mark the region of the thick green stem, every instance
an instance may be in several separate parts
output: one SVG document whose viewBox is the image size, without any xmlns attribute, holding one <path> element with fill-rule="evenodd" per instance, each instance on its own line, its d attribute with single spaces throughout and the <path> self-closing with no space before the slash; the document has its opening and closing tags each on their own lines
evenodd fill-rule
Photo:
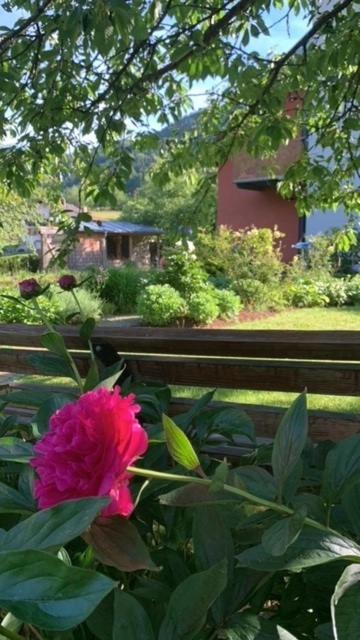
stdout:
<svg viewBox="0 0 360 640">
<path fill-rule="evenodd" d="M 74 299 L 79 310 L 81 320 L 83 323 L 86 321 L 86 317 L 85 317 L 79 300 L 77 295 L 76 294 L 74 289 L 71 289 L 71 293 Z M 89 349 L 91 357 L 91 359 L 95 366 L 97 367 L 97 363 L 96 358 L 91 340 L 90 338 L 87 342 L 88 342 Z"/>
<path fill-rule="evenodd" d="M 24 640 L 24 637 L 9 629 L 5 627 L 0 623 L 0 636 L 4 636 L 10 640 Z"/>
<path fill-rule="evenodd" d="M 43 312 L 36 298 L 33 298 L 32 300 L 34 308 L 37 312 L 40 318 L 43 322 L 47 329 L 52 333 L 57 333 L 56 329 L 51 324 L 46 316 Z M 83 392 L 83 383 L 80 375 L 76 365 L 69 351 L 66 348 L 66 353 L 68 361 L 71 367 L 74 374 L 74 377 L 81 393 Z"/>
<path fill-rule="evenodd" d="M 165 480 L 187 484 L 197 484 L 209 487 L 213 481 L 195 477 L 168 473 L 139 468 L 130 466 L 127 470 L 132 474 L 156 480 Z M 294 515 L 295 511 L 286 506 L 257 496 L 247 491 L 230 485 L 224 484 L 222 490 L 228 493 L 235 495 L 255 504 L 277 512 L 284 516 L 289 516 Z M 337 532 L 319 523 L 311 518 L 305 517 L 304 524 L 328 533 L 337 533 Z"/>
</svg>

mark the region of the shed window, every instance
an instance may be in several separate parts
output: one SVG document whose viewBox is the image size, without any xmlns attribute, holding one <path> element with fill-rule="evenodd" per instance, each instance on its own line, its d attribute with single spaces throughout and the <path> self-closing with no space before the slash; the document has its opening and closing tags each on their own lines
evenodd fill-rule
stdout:
<svg viewBox="0 0 360 640">
<path fill-rule="evenodd" d="M 106 238 L 106 244 L 107 258 L 111 260 L 126 260 L 130 258 L 130 240 L 128 235 L 108 235 Z"/>
</svg>

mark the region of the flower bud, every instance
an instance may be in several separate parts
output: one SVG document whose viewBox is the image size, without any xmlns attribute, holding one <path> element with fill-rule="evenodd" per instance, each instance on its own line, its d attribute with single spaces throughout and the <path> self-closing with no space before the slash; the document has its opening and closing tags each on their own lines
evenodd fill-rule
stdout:
<svg viewBox="0 0 360 640">
<path fill-rule="evenodd" d="M 58 286 L 65 291 L 70 291 L 76 287 L 77 286 L 77 282 L 75 277 L 71 274 L 67 274 L 60 277 L 58 281 Z"/>
<path fill-rule="evenodd" d="M 39 283 L 35 278 L 31 278 L 22 281 L 18 283 L 20 293 L 21 297 L 27 300 L 34 298 L 40 295 L 42 291 L 41 285 Z"/>
</svg>

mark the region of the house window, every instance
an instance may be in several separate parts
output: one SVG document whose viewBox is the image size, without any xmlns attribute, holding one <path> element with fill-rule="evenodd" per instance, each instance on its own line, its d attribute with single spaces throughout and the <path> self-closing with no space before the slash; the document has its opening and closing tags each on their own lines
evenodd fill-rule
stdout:
<svg viewBox="0 0 360 640">
<path fill-rule="evenodd" d="M 106 248 L 107 258 L 110 260 L 128 260 L 130 257 L 130 239 L 128 235 L 108 235 L 106 238 Z"/>
</svg>

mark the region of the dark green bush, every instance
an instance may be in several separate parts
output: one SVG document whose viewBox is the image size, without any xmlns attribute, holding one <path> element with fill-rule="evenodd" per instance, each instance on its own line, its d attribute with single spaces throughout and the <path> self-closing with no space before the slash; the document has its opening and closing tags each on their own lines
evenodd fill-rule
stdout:
<svg viewBox="0 0 360 640">
<path fill-rule="evenodd" d="M 218 308 L 219 316 L 224 319 L 233 317 L 238 314 L 242 307 L 241 301 L 239 296 L 234 292 L 228 289 L 218 289 L 214 291 L 214 293 Z"/>
<path fill-rule="evenodd" d="M 219 316 L 219 309 L 216 294 L 213 289 L 208 288 L 194 293 L 190 296 L 187 302 L 188 306 L 188 310 L 187 317 L 195 324 L 207 324 L 214 321 Z"/>
<path fill-rule="evenodd" d="M 151 285 L 145 288 L 138 301 L 137 309 L 138 313 L 142 316 L 145 323 L 151 326 L 165 326 L 182 320 L 186 313 L 186 304 L 180 293 L 166 283 L 165 285 Z"/>
<path fill-rule="evenodd" d="M 360 305 L 360 274 L 353 277 L 347 281 L 346 290 L 347 288 L 347 303 L 354 305 Z"/>
<path fill-rule="evenodd" d="M 130 265 L 117 268 L 110 268 L 107 272 L 104 283 L 100 288 L 100 294 L 103 299 L 113 304 L 116 312 L 121 313 L 131 313 L 135 312 L 138 297 L 142 289 L 142 282 L 143 272 L 136 267 Z"/>
<path fill-rule="evenodd" d="M 12 255 L 0 256 L 0 274 L 14 274 L 19 271 L 29 271 L 33 273 L 39 270 L 39 258 L 37 254 L 18 254 Z"/>
</svg>

